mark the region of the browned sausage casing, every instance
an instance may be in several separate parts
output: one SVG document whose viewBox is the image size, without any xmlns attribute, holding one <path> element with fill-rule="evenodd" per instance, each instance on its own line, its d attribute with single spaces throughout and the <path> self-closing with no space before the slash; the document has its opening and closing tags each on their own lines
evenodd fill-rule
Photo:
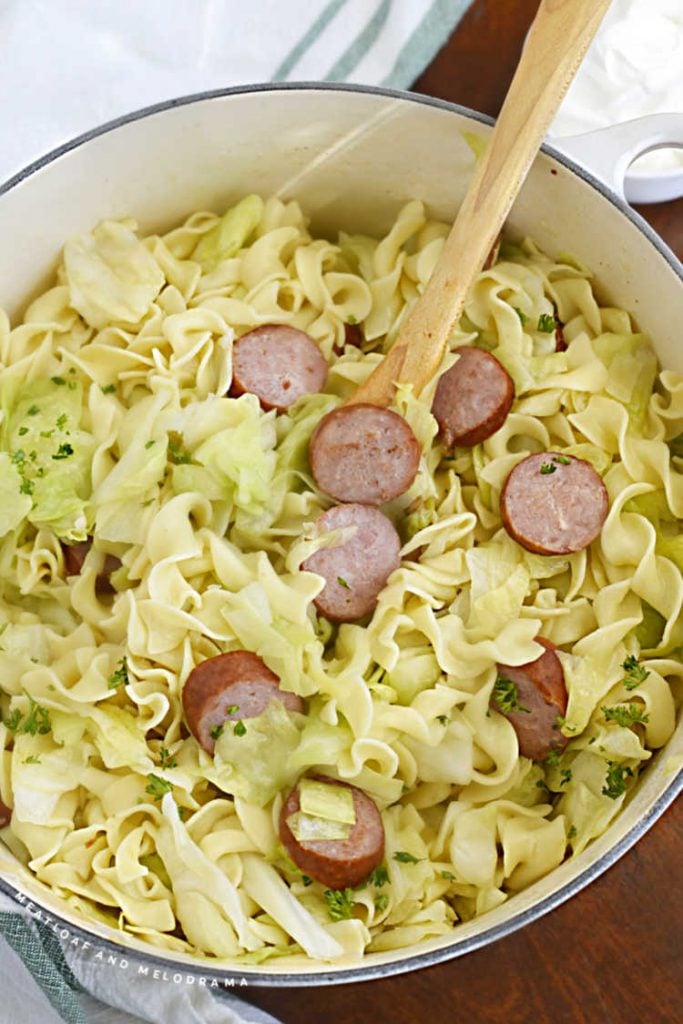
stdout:
<svg viewBox="0 0 683 1024">
<path fill-rule="evenodd" d="M 311 438 L 309 449 L 309 457 L 312 473 L 319 488 L 338 501 L 374 505 L 393 500 L 409 488 L 416 475 L 420 458 L 420 446 L 408 423 L 395 412 L 369 404 L 359 403 L 336 409 L 322 418 Z"/>
<path fill-rule="evenodd" d="M 242 335 L 235 343 L 233 351 L 233 383 L 231 391 L 236 396 L 247 392 L 255 394 L 264 409 L 285 410 L 304 395 L 319 392 L 324 388 L 328 373 L 328 364 L 315 341 L 306 333 L 287 325 L 267 324 L 258 327 Z"/>
<path fill-rule="evenodd" d="M 67 576 L 80 575 L 86 558 L 92 546 L 93 540 L 91 536 L 85 541 L 72 544 L 61 543 L 65 566 Z M 117 593 L 111 581 L 111 575 L 121 568 L 122 564 L 119 558 L 110 554 L 106 554 L 102 571 L 97 576 L 95 582 L 95 591 L 98 596 L 111 595 Z"/>
<path fill-rule="evenodd" d="M 545 452 L 528 456 L 515 466 L 507 478 L 500 496 L 500 508 L 503 524 L 510 536 L 530 552 L 547 555 L 563 555 L 583 550 L 598 536 L 606 519 L 609 507 L 608 494 L 602 479 L 589 463 L 574 457 Z"/>
<path fill-rule="evenodd" d="M 385 835 L 381 816 L 373 800 L 357 787 L 327 777 L 315 776 L 320 781 L 352 790 L 356 820 L 347 839 L 333 840 L 298 841 L 287 824 L 288 817 L 300 809 L 298 786 L 292 790 L 283 805 L 280 817 L 280 838 L 290 857 L 302 872 L 331 889 L 338 890 L 358 885 L 380 864 L 384 856 Z"/>
<path fill-rule="evenodd" d="M 0 800 L 0 829 L 5 828 L 11 821 L 12 810 Z"/>
<path fill-rule="evenodd" d="M 333 621 L 354 621 L 368 614 L 374 609 L 379 594 L 384 587 L 390 574 L 400 565 L 400 538 L 391 521 L 376 508 L 358 504 L 340 504 L 329 509 L 318 519 L 316 525 L 319 534 L 348 527 L 356 527 L 356 533 L 350 540 L 338 546 L 320 549 L 303 562 L 301 569 L 324 576 L 326 586 L 314 600 L 320 614 Z"/>
<path fill-rule="evenodd" d="M 512 379 L 497 359 L 489 353 L 473 347 L 463 347 L 457 350 L 459 358 L 441 377 L 438 383 L 432 405 L 432 413 L 438 422 L 442 439 L 447 447 L 459 446 L 472 447 L 491 436 L 503 425 L 512 405 L 515 393 Z"/>
<path fill-rule="evenodd" d="M 182 700 L 186 721 L 192 733 L 208 754 L 213 755 L 215 744 L 211 731 L 226 721 L 247 719 L 262 714 L 273 699 L 278 700 L 290 711 L 304 712 L 303 702 L 298 695 L 280 689 L 278 677 L 270 671 L 261 659 L 251 652 L 240 650 L 219 655 L 208 659 L 196 666 L 190 674 L 183 689 Z"/>
<path fill-rule="evenodd" d="M 544 760 L 552 749 L 563 750 L 569 741 L 561 732 L 557 723 L 558 716 L 565 717 L 567 706 L 567 694 L 562 666 L 556 654 L 554 645 L 538 635 L 535 640 L 545 648 L 544 653 L 534 661 L 519 666 L 497 665 L 499 674 L 512 681 L 517 689 L 519 704 L 528 710 L 509 712 L 505 714 L 517 734 L 520 754 L 536 761 Z"/>
</svg>

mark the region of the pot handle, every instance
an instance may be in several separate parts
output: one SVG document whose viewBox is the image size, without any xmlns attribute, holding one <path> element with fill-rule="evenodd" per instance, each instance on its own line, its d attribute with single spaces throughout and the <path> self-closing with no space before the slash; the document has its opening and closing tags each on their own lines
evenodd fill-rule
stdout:
<svg viewBox="0 0 683 1024">
<path fill-rule="evenodd" d="M 624 199 L 624 183 L 628 168 L 636 158 L 654 149 L 683 147 L 683 113 L 664 113 L 644 116 L 578 135 L 549 139 L 552 145 L 599 177 Z"/>
</svg>

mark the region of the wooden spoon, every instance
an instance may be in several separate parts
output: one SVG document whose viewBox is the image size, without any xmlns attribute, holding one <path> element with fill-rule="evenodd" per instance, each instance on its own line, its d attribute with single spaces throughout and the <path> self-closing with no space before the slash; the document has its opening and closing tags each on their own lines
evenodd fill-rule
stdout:
<svg viewBox="0 0 683 1024">
<path fill-rule="evenodd" d="M 487 149 L 477 167 L 438 262 L 424 292 L 407 315 L 392 349 L 346 404 L 367 403 L 386 407 L 392 400 L 397 383 L 411 383 L 417 396 L 439 369 L 450 334 L 461 313 L 468 291 L 483 265 L 517 195 L 563 97 L 609 5 L 610 0 L 542 0 Z"/>
</svg>

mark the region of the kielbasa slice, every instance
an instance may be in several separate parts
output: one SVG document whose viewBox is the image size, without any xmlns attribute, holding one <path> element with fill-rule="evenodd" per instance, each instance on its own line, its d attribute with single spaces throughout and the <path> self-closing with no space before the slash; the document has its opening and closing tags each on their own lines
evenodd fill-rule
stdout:
<svg viewBox="0 0 683 1024">
<path fill-rule="evenodd" d="M 303 873 L 331 889 L 339 890 L 359 885 L 381 862 L 384 856 L 385 835 L 381 816 L 373 800 L 357 787 L 327 777 L 315 776 L 320 781 L 352 790 L 356 820 L 347 838 L 342 840 L 297 840 L 286 820 L 300 809 L 298 786 L 291 791 L 282 807 L 279 829 L 280 838 L 290 857 Z"/>
<path fill-rule="evenodd" d="M 303 700 L 297 695 L 280 689 L 278 676 L 270 671 L 261 659 L 251 652 L 240 650 L 209 658 L 197 665 L 189 675 L 182 692 L 182 700 L 186 721 L 192 733 L 206 752 L 213 756 L 216 737 L 211 734 L 227 721 L 247 719 L 258 716 L 266 710 L 271 700 L 279 700 L 288 711 L 304 712 Z"/>
<path fill-rule="evenodd" d="M 608 513 L 609 499 L 604 483 L 592 465 L 582 459 L 551 452 L 532 454 L 517 464 L 508 476 L 500 495 L 500 507 L 503 524 L 510 536 L 530 552 L 548 555 L 561 555 L 583 550 L 598 537 Z"/>
<path fill-rule="evenodd" d="M 319 488 L 338 501 L 374 505 L 393 500 L 409 488 L 416 475 L 420 458 L 420 446 L 408 423 L 396 412 L 369 404 L 359 403 L 336 409 L 324 416 L 313 433 L 308 450 L 312 473 Z"/>
<path fill-rule="evenodd" d="M 91 536 L 85 541 L 72 544 L 61 543 L 65 566 L 67 576 L 80 575 L 86 558 L 92 546 L 93 540 Z M 111 575 L 121 568 L 122 564 L 119 558 L 110 554 L 106 554 L 102 570 L 97 576 L 95 582 L 95 591 L 97 596 L 114 595 L 116 591 L 111 581 Z"/>
<path fill-rule="evenodd" d="M 340 504 L 329 509 L 316 521 L 317 533 L 321 534 L 348 527 L 356 527 L 356 532 L 349 540 L 335 547 L 321 548 L 303 562 L 302 569 L 323 576 L 326 581 L 325 587 L 315 599 L 315 605 L 322 615 L 333 621 L 354 621 L 372 612 L 389 576 L 400 564 L 400 538 L 392 522 L 376 508 L 359 504 Z"/>
<path fill-rule="evenodd" d="M 11 820 L 12 810 L 5 804 L 0 799 L 0 829 L 4 828 L 9 824 Z"/>
<path fill-rule="evenodd" d="M 487 439 L 503 425 L 512 405 L 515 395 L 513 381 L 498 359 L 486 351 L 472 347 L 463 347 L 457 350 L 459 358 L 455 364 L 442 375 L 438 383 L 432 405 L 432 413 L 438 422 L 442 439 L 447 447 L 461 446 L 471 447 Z"/>
<path fill-rule="evenodd" d="M 318 392 L 324 388 L 328 373 L 328 364 L 315 341 L 306 333 L 287 325 L 267 324 L 258 327 L 244 334 L 235 342 L 233 350 L 233 382 L 231 392 L 237 396 L 248 392 L 255 394 L 264 409 L 285 410 L 295 403 L 301 396 Z"/>
<path fill-rule="evenodd" d="M 498 674 L 515 684 L 519 704 L 523 710 L 505 712 L 493 701 L 493 705 L 507 717 L 517 734 L 520 754 L 536 761 L 544 760 L 553 748 L 561 752 L 568 744 L 568 738 L 561 733 L 557 721 L 558 716 L 565 716 L 567 705 L 567 693 L 562 667 L 553 644 L 538 635 L 535 640 L 545 648 L 544 653 L 534 661 L 519 666 L 497 665 Z"/>
</svg>

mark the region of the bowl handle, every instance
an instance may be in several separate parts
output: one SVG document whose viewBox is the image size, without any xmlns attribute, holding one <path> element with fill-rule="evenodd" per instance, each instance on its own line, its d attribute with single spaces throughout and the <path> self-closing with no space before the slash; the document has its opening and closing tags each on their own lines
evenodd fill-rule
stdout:
<svg viewBox="0 0 683 1024">
<path fill-rule="evenodd" d="M 683 113 L 665 113 L 645 116 L 578 135 L 550 139 L 551 144 L 572 159 L 581 164 L 611 187 L 621 197 L 630 201 L 651 202 L 672 198 L 681 191 L 671 194 L 664 188 L 665 195 L 655 185 L 651 190 L 651 198 L 646 198 L 644 190 L 629 189 L 629 182 L 625 180 L 628 168 L 636 158 L 654 149 L 683 147 Z"/>
</svg>

